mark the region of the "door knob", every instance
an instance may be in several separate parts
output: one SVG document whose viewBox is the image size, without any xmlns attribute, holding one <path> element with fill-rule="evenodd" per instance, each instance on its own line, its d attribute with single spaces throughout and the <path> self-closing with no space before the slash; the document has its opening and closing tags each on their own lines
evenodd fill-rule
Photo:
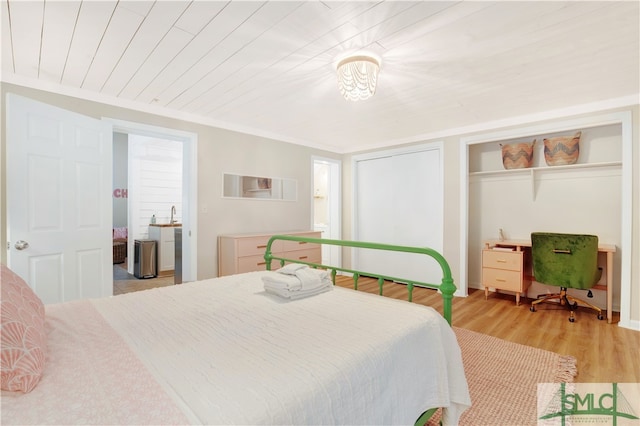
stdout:
<svg viewBox="0 0 640 426">
<path fill-rule="evenodd" d="M 15 243 L 15 248 L 18 250 L 23 250 L 28 248 L 29 247 L 29 243 L 25 241 L 21 240 L 20 240 Z"/>
</svg>

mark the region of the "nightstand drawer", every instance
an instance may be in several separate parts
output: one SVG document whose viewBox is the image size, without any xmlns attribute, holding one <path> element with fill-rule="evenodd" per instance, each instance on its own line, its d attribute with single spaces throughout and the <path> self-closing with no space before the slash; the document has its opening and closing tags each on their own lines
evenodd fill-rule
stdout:
<svg viewBox="0 0 640 426">
<path fill-rule="evenodd" d="M 485 287 L 491 287 L 503 290 L 518 292 L 522 292 L 522 276 L 520 271 L 514 271 L 501 269 L 483 268 L 482 273 L 482 285 Z"/>
<path fill-rule="evenodd" d="M 483 250 L 482 264 L 483 268 L 493 268 L 514 271 L 522 271 L 523 252 L 512 251 L 514 252 L 486 249 L 488 250 Z"/>
</svg>

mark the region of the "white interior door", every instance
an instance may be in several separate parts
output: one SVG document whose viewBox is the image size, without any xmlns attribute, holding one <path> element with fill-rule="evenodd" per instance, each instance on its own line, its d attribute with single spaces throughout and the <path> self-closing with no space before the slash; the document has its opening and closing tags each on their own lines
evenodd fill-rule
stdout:
<svg viewBox="0 0 640 426">
<path fill-rule="evenodd" d="M 441 149 L 437 146 L 407 152 L 395 151 L 390 154 L 381 153 L 376 157 L 363 158 L 355 161 L 355 214 L 354 227 L 356 239 L 363 241 L 432 248 L 442 253 L 443 249 L 443 189 L 441 155 Z M 438 264 L 427 256 L 359 249 L 354 252 L 354 265 L 358 270 L 375 272 L 391 276 L 433 283 L 441 283 L 442 272 Z"/>
<path fill-rule="evenodd" d="M 27 282 L 45 303 L 55 303 L 77 299 L 110 296 L 113 292 L 112 263 L 112 131 L 111 124 L 12 94 L 7 94 L 7 229 L 9 245 L 8 265 Z"/>
</svg>

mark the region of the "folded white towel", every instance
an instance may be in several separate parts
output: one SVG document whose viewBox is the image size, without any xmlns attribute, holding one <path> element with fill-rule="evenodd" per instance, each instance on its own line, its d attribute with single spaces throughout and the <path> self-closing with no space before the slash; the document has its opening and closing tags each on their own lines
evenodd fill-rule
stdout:
<svg viewBox="0 0 640 426">
<path fill-rule="evenodd" d="M 310 268 L 308 265 L 300 264 L 289 264 L 277 270 L 275 274 L 270 274 L 262 278 L 264 282 L 268 282 L 273 285 L 291 290 L 300 290 L 316 288 L 320 285 L 322 280 L 329 279 L 329 274 L 327 271 Z"/>
<path fill-rule="evenodd" d="M 275 273 L 263 276 L 262 279 L 265 285 L 269 285 L 270 287 L 285 290 L 293 291 L 302 289 L 302 284 L 300 280 L 295 275 L 291 275 L 279 274 Z"/>
<path fill-rule="evenodd" d="M 291 275 L 295 275 L 298 270 L 307 268 L 308 270 L 309 266 L 304 264 L 302 264 L 290 263 L 280 268 L 275 271 L 281 274 Z"/>
<path fill-rule="evenodd" d="M 328 273 L 323 270 L 318 270 L 310 268 L 306 265 L 296 264 L 290 264 L 278 270 L 262 277 L 265 290 L 270 293 L 289 299 L 297 299 L 321 293 L 332 289 L 333 286 Z"/>
<path fill-rule="evenodd" d="M 329 283 L 316 288 L 315 289 L 307 290 L 292 291 L 269 287 L 269 286 L 265 284 L 265 291 L 283 298 L 291 300 L 296 300 L 312 296 L 323 293 L 329 291 L 333 289 L 333 286 L 330 281 Z"/>
</svg>

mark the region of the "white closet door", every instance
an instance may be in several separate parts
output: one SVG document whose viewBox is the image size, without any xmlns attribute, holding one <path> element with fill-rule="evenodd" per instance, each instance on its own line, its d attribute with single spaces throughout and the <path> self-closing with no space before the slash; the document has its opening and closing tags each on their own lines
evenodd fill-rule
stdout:
<svg viewBox="0 0 640 426">
<path fill-rule="evenodd" d="M 394 182 L 393 173 L 390 169 L 393 157 L 383 157 L 370 159 L 357 162 L 357 175 L 355 199 L 357 203 L 355 207 L 356 215 L 354 226 L 356 239 L 360 241 L 390 244 L 394 244 L 395 238 L 393 219 L 394 202 L 390 197 L 393 192 Z M 357 270 L 380 274 L 391 275 L 392 271 L 389 267 L 391 257 L 395 254 L 378 250 L 354 249 L 354 265 Z"/>
<path fill-rule="evenodd" d="M 358 240 L 411 246 L 430 247 L 442 253 L 443 247 L 443 187 L 439 149 L 427 149 L 419 151 L 399 153 L 389 156 L 368 159 L 356 162 L 356 191 L 355 198 L 356 220 L 354 226 Z M 354 253 L 354 265 L 356 269 L 431 283 L 440 283 L 442 274 L 439 265 L 428 257 L 420 255 L 381 252 L 370 250 L 359 250 Z"/>
</svg>

